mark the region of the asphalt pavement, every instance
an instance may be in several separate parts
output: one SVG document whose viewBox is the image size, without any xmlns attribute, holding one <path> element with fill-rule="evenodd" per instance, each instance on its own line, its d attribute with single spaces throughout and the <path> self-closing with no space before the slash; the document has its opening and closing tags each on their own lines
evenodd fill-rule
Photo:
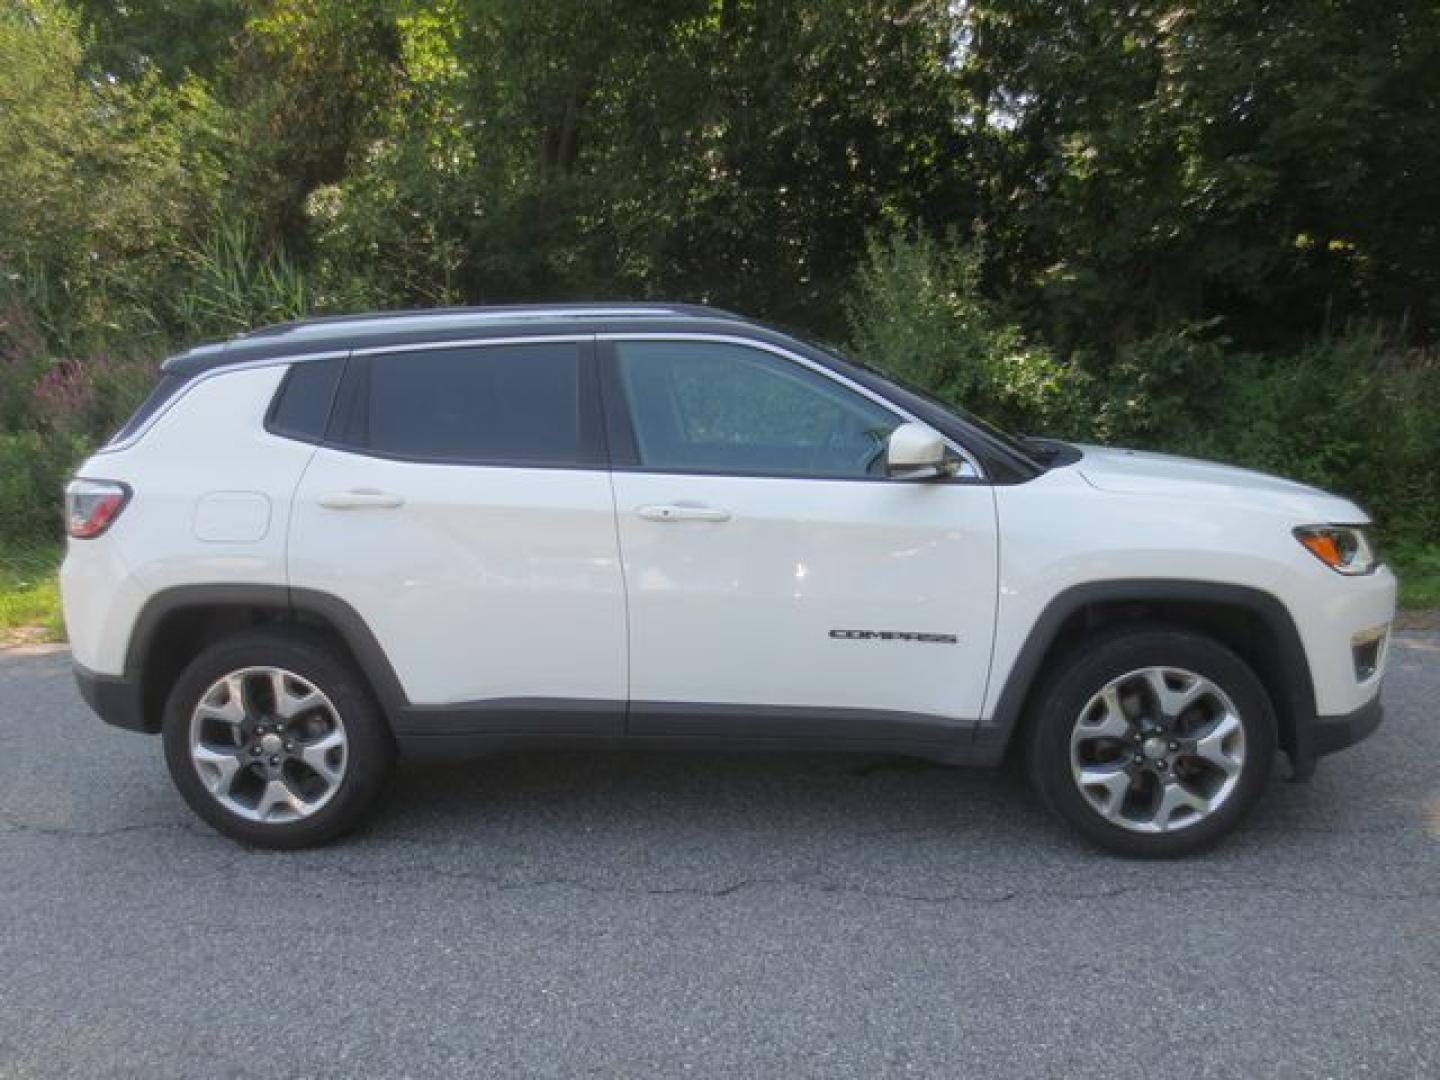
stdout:
<svg viewBox="0 0 1440 1080">
<path fill-rule="evenodd" d="M 1324 762 L 1308 786 L 1275 779 L 1262 806 L 1230 843 L 1206 857 L 1156 865 L 1092 852 L 1046 816 L 1017 777 L 886 759 L 804 755 L 527 754 L 402 769 L 366 831 L 327 850 L 285 854 L 245 851 L 191 818 L 166 776 L 158 741 L 104 728 L 77 698 L 64 655 L 0 655 L 0 1077 L 576 1076 L 879 1077 L 1415 1077 L 1440 1075 L 1440 635 L 1415 633 L 1396 641 L 1385 695 L 1388 719 L 1372 740 Z"/>
</svg>

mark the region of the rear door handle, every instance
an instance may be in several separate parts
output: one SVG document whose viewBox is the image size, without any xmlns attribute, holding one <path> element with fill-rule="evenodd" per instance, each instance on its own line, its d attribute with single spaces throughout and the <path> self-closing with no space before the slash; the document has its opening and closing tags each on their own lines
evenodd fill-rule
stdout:
<svg viewBox="0 0 1440 1080">
<path fill-rule="evenodd" d="M 642 506 L 636 509 L 636 514 L 643 519 L 658 522 L 681 521 L 724 522 L 731 518 L 731 512 L 725 509 L 697 504 L 678 503 L 676 504 L 655 504 Z"/>
<path fill-rule="evenodd" d="M 371 508 L 378 509 L 393 509 L 401 507 L 404 503 L 404 498 L 397 494 L 370 489 L 354 489 L 349 491 L 325 493 L 319 496 L 319 505 L 327 509 L 342 510 Z"/>
</svg>

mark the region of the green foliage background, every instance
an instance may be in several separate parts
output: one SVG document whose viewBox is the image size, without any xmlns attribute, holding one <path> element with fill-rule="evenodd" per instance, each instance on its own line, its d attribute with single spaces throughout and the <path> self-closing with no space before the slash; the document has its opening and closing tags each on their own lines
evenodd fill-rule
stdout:
<svg viewBox="0 0 1440 1080">
<path fill-rule="evenodd" d="M 1356 496 L 1402 546 L 1434 543 L 1440 524 L 1440 12 L 1433 0 L 1126 0 L 539 0 L 525 5 L 493 0 L 0 0 L 0 544 L 29 548 L 58 534 L 57 490 L 73 463 L 132 408 L 167 351 L 301 313 L 452 303 L 659 297 L 715 303 L 841 342 L 865 359 L 1017 429 L 1201 454 L 1297 476 Z"/>
</svg>

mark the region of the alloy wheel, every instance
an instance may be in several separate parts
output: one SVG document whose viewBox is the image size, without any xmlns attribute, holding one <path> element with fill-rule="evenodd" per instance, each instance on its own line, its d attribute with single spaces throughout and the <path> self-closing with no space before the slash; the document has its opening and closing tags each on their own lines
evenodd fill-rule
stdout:
<svg viewBox="0 0 1440 1080">
<path fill-rule="evenodd" d="M 209 795 L 232 813 L 251 822 L 281 823 L 308 818 L 332 800 L 344 777 L 348 760 L 348 741 L 343 720 L 328 696 L 312 683 L 297 674 L 277 667 L 246 667 L 220 677 L 204 692 L 192 713 L 189 732 L 190 758 Z"/>
<path fill-rule="evenodd" d="M 1146 667 L 1111 680 L 1090 699 L 1076 720 L 1070 736 L 1071 775 L 1090 807 L 1106 821 L 1138 833 L 1166 833 L 1192 827 L 1212 815 L 1231 798 L 1239 782 L 1246 756 L 1245 730 L 1238 710 L 1223 689 L 1200 674 L 1175 667 Z"/>
</svg>

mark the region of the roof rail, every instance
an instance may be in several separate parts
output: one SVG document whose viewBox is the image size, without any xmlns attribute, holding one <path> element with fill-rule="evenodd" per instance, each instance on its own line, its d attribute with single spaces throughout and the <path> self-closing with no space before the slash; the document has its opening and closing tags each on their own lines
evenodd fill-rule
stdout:
<svg viewBox="0 0 1440 1080">
<path fill-rule="evenodd" d="M 435 307 L 309 317 L 270 325 L 236 335 L 233 340 L 256 340 L 315 327 L 409 319 L 472 317 L 476 322 L 563 318 L 641 318 L 671 315 L 732 319 L 742 318 L 731 312 L 698 304 L 655 302 L 599 302 L 585 303 Z"/>
</svg>

